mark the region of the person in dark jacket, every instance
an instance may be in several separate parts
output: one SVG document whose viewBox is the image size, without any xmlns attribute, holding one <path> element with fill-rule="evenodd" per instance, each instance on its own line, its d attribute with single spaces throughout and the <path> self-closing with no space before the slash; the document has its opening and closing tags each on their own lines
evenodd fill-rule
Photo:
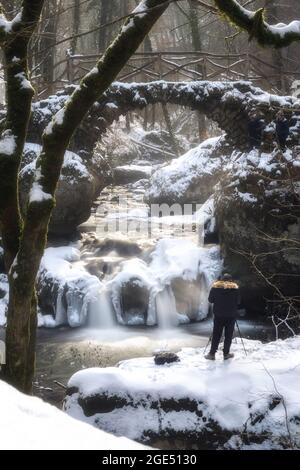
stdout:
<svg viewBox="0 0 300 470">
<path fill-rule="evenodd" d="M 230 353 L 230 348 L 234 331 L 235 324 L 238 314 L 238 307 L 240 303 L 240 294 L 239 287 L 233 280 L 230 274 L 227 273 L 222 276 L 221 280 L 214 282 L 209 294 L 209 302 L 213 304 L 214 324 L 210 352 L 204 357 L 209 360 L 215 360 L 215 355 L 218 349 L 219 344 L 222 334 L 224 328 L 225 331 L 225 337 L 223 353 L 224 360 L 231 359 L 235 355 Z"/>
<path fill-rule="evenodd" d="M 257 113 L 253 112 L 249 115 L 248 129 L 249 143 L 250 149 L 256 148 L 260 148 L 262 140 L 263 132 L 265 125 L 264 121 Z"/>
<path fill-rule="evenodd" d="M 286 142 L 289 135 L 289 125 L 288 121 L 285 117 L 283 111 L 279 111 L 276 116 L 276 135 L 278 143 L 280 147 L 283 151 L 286 147 Z"/>
</svg>

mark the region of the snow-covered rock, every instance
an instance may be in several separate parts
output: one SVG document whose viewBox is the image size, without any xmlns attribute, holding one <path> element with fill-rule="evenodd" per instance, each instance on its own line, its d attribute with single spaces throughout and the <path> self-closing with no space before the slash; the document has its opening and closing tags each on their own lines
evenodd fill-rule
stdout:
<svg viewBox="0 0 300 470">
<path fill-rule="evenodd" d="M 180 362 L 156 366 L 153 357 L 128 360 L 120 363 L 118 367 L 86 369 L 75 374 L 70 378 L 64 409 L 73 417 L 93 425 L 103 430 L 144 442 L 173 439 L 182 439 L 201 448 L 225 449 L 257 446 L 263 448 L 300 448 L 300 399 L 298 366 L 300 362 L 300 336 L 263 345 L 258 341 L 243 340 L 247 352 L 246 356 L 240 339 L 233 343 L 232 349 L 235 354 L 235 360 L 223 361 L 221 352 L 214 363 L 204 359 L 204 349 L 185 348 L 178 353 Z"/>
<path fill-rule="evenodd" d="M 122 116 L 118 121 L 114 122 L 96 145 L 96 149 L 108 162 L 112 168 L 132 164 L 136 164 L 141 161 L 147 162 L 153 165 L 167 161 L 175 156 L 169 133 L 161 128 L 156 124 L 156 129 L 148 131 L 144 130 L 141 121 L 136 118 L 131 123 L 130 129 L 127 129 L 125 118 Z M 190 148 L 190 143 L 186 137 L 181 133 L 176 133 L 178 147 L 183 153 Z"/>
<path fill-rule="evenodd" d="M 169 164 L 157 170 L 152 176 L 150 180 L 150 186 L 145 196 L 146 201 L 152 203 L 188 203 L 192 202 L 203 203 L 214 193 L 214 187 L 218 182 L 221 176 L 225 158 L 220 152 L 221 147 L 224 139 L 219 137 L 206 140 L 197 147 L 189 151 L 180 157 L 172 160 Z"/>
<path fill-rule="evenodd" d="M 297 296 L 299 292 L 300 260 L 300 251 L 298 247 L 298 241 L 300 237 L 300 216 L 299 207 L 300 183 L 300 153 L 296 150 L 283 152 L 277 150 L 267 153 L 254 150 L 248 153 L 234 152 L 227 167 L 227 174 L 221 179 L 215 197 L 215 212 L 224 263 L 241 284 L 243 301 L 248 312 L 263 312 L 265 304 L 264 298 L 271 299 L 276 293 L 265 280 L 263 276 L 267 277 L 282 292 L 283 296 Z M 252 260 L 258 270 L 253 269 Z M 250 258 L 256 254 L 256 259 Z"/>
<path fill-rule="evenodd" d="M 85 162 L 82 157 L 73 152 L 67 151 L 64 158 L 64 162 L 61 175 L 56 193 L 56 205 L 53 211 L 49 229 L 51 234 L 58 235 L 69 235 L 73 233 L 80 224 L 88 219 L 90 215 L 92 206 L 96 198 L 105 185 L 105 171 L 101 166 L 101 162 L 91 159 L 89 163 Z M 38 144 L 27 143 L 25 147 L 24 158 L 24 165 L 20 173 L 20 193 L 22 206 L 25 210 L 28 194 L 34 177 L 36 160 L 41 148 Z"/>
<path fill-rule="evenodd" d="M 152 166 L 146 165 L 148 166 L 142 165 L 133 164 L 131 165 L 126 165 L 115 167 L 113 170 L 113 181 L 115 185 L 122 185 L 138 181 L 142 179 L 146 179 L 150 177 L 153 170 Z"/>
<path fill-rule="evenodd" d="M 44 402 L 40 399 L 22 394 L 15 389 L 4 382 L 0 381 L 0 415 L 1 427 L 0 450 L 140 450 L 145 449 L 145 447 L 124 437 L 116 437 L 72 418 L 55 407 Z"/>
<path fill-rule="evenodd" d="M 80 252 L 75 248 L 71 246 L 57 248 L 47 248 L 42 259 L 38 275 L 37 289 L 40 310 L 39 321 L 40 326 L 53 327 L 64 324 L 75 328 L 88 322 L 92 309 L 99 308 L 98 315 L 101 316 L 101 305 L 99 305 L 99 296 L 102 288 L 102 284 L 97 277 L 90 274 L 78 263 L 75 263 L 80 260 Z"/>
</svg>

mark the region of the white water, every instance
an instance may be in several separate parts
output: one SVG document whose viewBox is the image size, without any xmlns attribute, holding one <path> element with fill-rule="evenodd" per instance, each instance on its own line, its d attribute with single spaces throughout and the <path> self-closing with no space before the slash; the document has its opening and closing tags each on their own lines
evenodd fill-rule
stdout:
<svg viewBox="0 0 300 470">
<path fill-rule="evenodd" d="M 90 303 L 88 312 L 89 324 L 92 328 L 107 329 L 114 328 L 116 324 L 135 326 L 143 324 L 150 326 L 156 325 L 164 331 L 177 327 L 181 323 L 188 323 L 190 318 L 200 320 L 207 316 L 209 305 L 207 300 L 208 290 L 211 283 L 220 272 L 221 266 L 218 250 L 212 247 L 208 248 L 203 246 L 203 232 L 204 222 L 213 209 L 211 199 L 192 215 L 179 217 L 175 216 L 163 217 L 165 224 L 161 224 L 161 220 L 150 216 L 148 208 L 143 201 L 144 187 L 141 181 L 141 187 L 137 184 L 120 187 L 113 187 L 104 191 L 98 201 L 99 207 L 86 225 L 86 230 L 96 232 L 100 241 L 108 238 L 113 242 L 111 250 L 102 253 L 94 250 L 92 245 L 83 252 L 81 260 L 82 266 L 92 261 L 100 266 L 105 262 L 109 267 L 108 271 L 100 280 L 101 288 L 94 301 Z M 137 281 L 149 294 L 147 315 L 144 319 L 142 312 L 136 311 L 136 302 L 133 293 L 132 306 L 127 306 L 127 313 L 122 310 L 122 288 L 124 284 Z M 173 279 L 181 279 L 187 283 L 196 284 L 195 291 L 187 289 L 187 293 L 179 301 L 178 306 L 182 311 L 177 311 L 175 296 L 171 286 Z M 135 222 L 140 218 L 151 225 L 151 233 L 127 231 L 125 221 L 131 221 L 133 211 L 135 215 Z M 114 244 L 114 240 L 135 243 L 141 248 L 141 255 L 120 253 Z M 103 234 L 103 227 L 108 220 L 122 220 L 122 224 L 116 224 L 114 231 Z M 145 259 L 143 255 L 148 252 L 152 254 Z M 120 200 L 127 204 L 120 207 Z M 199 280 L 199 273 L 203 274 Z"/>
<path fill-rule="evenodd" d="M 166 286 L 163 291 L 159 292 L 156 297 L 156 306 L 157 320 L 158 326 L 162 329 L 169 329 L 179 325 L 179 323 L 176 308 L 176 303 L 174 294 L 170 286 Z"/>
<path fill-rule="evenodd" d="M 89 324 L 91 328 L 110 329 L 115 326 L 115 314 L 112 303 L 111 299 L 110 294 L 104 286 L 90 304 L 89 307 Z"/>
</svg>

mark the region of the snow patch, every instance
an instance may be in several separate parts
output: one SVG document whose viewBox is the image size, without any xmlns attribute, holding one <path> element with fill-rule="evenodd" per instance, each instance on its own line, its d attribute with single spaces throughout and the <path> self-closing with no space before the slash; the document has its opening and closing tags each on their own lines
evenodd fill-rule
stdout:
<svg viewBox="0 0 300 470">
<path fill-rule="evenodd" d="M 3 154 L 9 156 L 13 155 L 16 149 L 16 137 L 12 134 L 11 130 L 7 130 L 2 133 L 2 135 L 0 141 L 0 154 Z"/>
<path fill-rule="evenodd" d="M 30 90 L 34 91 L 34 90 L 30 82 L 25 75 L 24 71 L 19 73 L 14 76 L 18 79 L 19 79 L 21 88 L 24 89 Z"/>
<path fill-rule="evenodd" d="M 52 134 L 54 125 L 55 126 L 59 126 L 62 125 L 64 121 L 65 112 L 65 108 L 66 107 L 62 108 L 57 112 L 53 118 L 46 127 L 44 131 L 44 134 L 49 136 L 50 135 Z"/>
<path fill-rule="evenodd" d="M 9 297 L 9 288 L 7 275 L 3 274 L 0 274 L 0 327 L 5 326 L 6 322 L 6 314 L 8 305 Z"/>
<path fill-rule="evenodd" d="M 0 446 L 0 450 L 101 450 L 124 450 L 133 449 L 140 450 L 147 448 L 123 437 L 117 437 L 102 431 L 98 430 L 87 424 L 79 422 L 56 408 L 35 397 L 31 397 L 23 394 L 4 382 L 0 380 L 0 417 L 2 429 L 6 431 L 1 433 Z"/>
</svg>

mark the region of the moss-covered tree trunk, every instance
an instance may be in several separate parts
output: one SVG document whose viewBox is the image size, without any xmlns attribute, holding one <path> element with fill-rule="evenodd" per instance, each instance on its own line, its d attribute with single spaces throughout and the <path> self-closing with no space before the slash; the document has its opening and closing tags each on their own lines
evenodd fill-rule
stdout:
<svg viewBox="0 0 300 470">
<path fill-rule="evenodd" d="M 7 21 L 3 13 L 2 17 L 4 24 L 0 32 L 0 40 L 4 58 L 6 86 L 6 100 L 7 112 L 0 139 L 0 226 L 5 254 L 5 262 L 8 271 L 18 251 L 20 233 L 22 224 L 19 207 L 18 192 L 18 173 L 24 146 L 31 109 L 31 103 L 34 92 L 28 79 L 27 49 L 30 38 L 40 14 L 43 2 L 42 0 L 23 1 L 22 10 L 13 21 Z"/>
<path fill-rule="evenodd" d="M 77 53 L 78 39 L 78 35 L 80 30 L 81 22 L 81 4 L 80 0 L 74 0 L 72 24 L 72 29 L 73 37 L 71 43 L 71 50 L 72 54 L 76 54 Z"/>
<path fill-rule="evenodd" d="M 50 216 L 55 203 L 55 192 L 62 166 L 65 151 L 74 132 L 90 108 L 117 76 L 130 57 L 134 53 L 150 30 L 153 25 L 166 9 L 169 2 L 164 0 L 143 0 L 137 8 L 133 16 L 126 21 L 119 34 L 90 73 L 85 76 L 62 110 L 57 113 L 52 122 L 46 129 L 43 136 L 43 148 L 37 162 L 36 175 L 29 197 L 29 201 L 23 230 L 20 239 L 19 250 L 10 272 L 10 295 L 8 313 L 8 325 L 6 337 L 7 355 L 6 359 L 5 374 L 7 380 L 18 388 L 26 392 L 30 392 L 34 371 L 34 359 L 36 316 L 34 293 L 36 277 L 45 246 Z"/>
<path fill-rule="evenodd" d="M 28 43 L 39 19 L 44 0 L 24 0 L 20 12 L 12 21 L 8 21 L 2 11 L 2 27 L 0 31 L 0 38 L 4 59 L 6 86 L 6 99 L 7 115 L 1 132 L 0 145 L 0 229 L 2 237 L 7 272 L 11 273 L 11 267 L 16 257 L 19 247 L 19 241 L 22 230 L 22 221 L 20 213 L 18 193 L 18 174 L 24 147 L 31 110 L 31 104 L 34 91 L 29 81 L 27 60 L 28 52 Z M 21 316 L 8 315 L 7 328 L 8 346 L 10 350 L 14 332 L 22 331 L 17 325 L 22 323 Z M 15 290 L 15 277 L 9 274 L 9 284 L 11 293 Z M 35 303 L 34 289 L 32 290 L 30 302 Z M 23 341 L 22 332 L 18 341 Z"/>
</svg>

